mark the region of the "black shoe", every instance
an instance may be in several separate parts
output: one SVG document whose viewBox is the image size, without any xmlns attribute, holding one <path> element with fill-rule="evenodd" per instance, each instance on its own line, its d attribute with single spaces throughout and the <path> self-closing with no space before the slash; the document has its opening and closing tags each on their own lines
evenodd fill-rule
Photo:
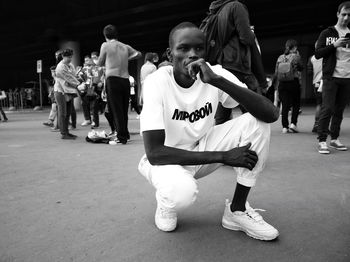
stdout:
<svg viewBox="0 0 350 262">
<path fill-rule="evenodd" d="M 68 134 L 67 135 L 63 135 L 62 134 L 61 139 L 69 140 L 73 140 L 77 138 L 75 137 L 69 136 Z"/>
<path fill-rule="evenodd" d="M 45 122 L 42 124 L 49 127 L 53 127 L 55 125 L 51 122 Z"/>
<path fill-rule="evenodd" d="M 69 133 L 68 132 L 68 136 L 75 138 L 78 137 L 76 135 Z"/>
</svg>

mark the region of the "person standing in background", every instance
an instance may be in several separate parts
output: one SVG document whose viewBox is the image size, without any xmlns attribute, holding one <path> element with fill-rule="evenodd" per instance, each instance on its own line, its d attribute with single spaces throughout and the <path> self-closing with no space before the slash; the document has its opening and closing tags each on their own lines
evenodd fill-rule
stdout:
<svg viewBox="0 0 350 262">
<path fill-rule="evenodd" d="M 301 91 L 300 89 L 301 85 L 301 73 L 303 66 L 301 62 L 301 58 L 298 51 L 298 45 L 297 41 L 293 39 L 288 39 L 285 44 L 285 50 L 283 54 L 278 57 L 276 64 L 275 70 L 275 74 L 277 78 L 277 82 L 279 97 L 281 102 L 282 110 L 282 133 L 287 133 L 289 132 L 298 133 L 297 124 L 300 107 Z M 291 123 L 289 126 L 288 114 L 291 107 L 292 109 Z M 281 71 L 282 65 L 284 72 Z"/>
<path fill-rule="evenodd" d="M 330 152 L 327 143 L 327 138 L 330 130 L 331 140 L 329 146 L 340 151 L 346 151 L 348 148 L 340 142 L 339 138 L 341 125 L 343 118 L 343 113 L 346 106 L 350 99 L 350 29 L 348 28 L 350 21 L 350 0 L 342 3 L 338 6 L 337 17 L 337 22 L 335 26 L 329 27 L 321 32 L 317 41 L 315 56 L 318 59 L 323 58 L 322 75 L 323 84 L 322 89 L 322 105 L 319 119 L 318 134 L 318 152 L 321 154 L 329 154 Z"/>
<path fill-rule="evenodd" d="M 117 40 L 117 31 L 115 25 L 108 25 L 103 29 L 103 33 L 106 40 L 101 46 L 100 51 L 100 55 L 98 59 L 95 63 L 98 66 L 105 66 L 106 70 L 106 86 L 108 109 L 116 125 L 117 131 L 117 136 L 114 142 L 118 144 L 126 144 L 128 139 L 130 139 L 130 135 L 128 129 L 128 114 L 130 91 L 129 75 L 128 68 L 129 60 L 141 58 L 141 53 L 130 46 L 123 43 Z"/>
</svg>

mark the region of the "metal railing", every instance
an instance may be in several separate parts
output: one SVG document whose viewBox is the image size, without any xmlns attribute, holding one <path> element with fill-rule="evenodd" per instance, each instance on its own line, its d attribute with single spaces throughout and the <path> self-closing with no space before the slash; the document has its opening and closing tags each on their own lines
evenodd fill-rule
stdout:
<svg viewBox="0 0 350 262">
<path fill-rule="evenodd" d="M 1 105 L 4 110 L 22 110 L 25 108 L 27 108 L 27 102 L 25 99 L 23 94 L 19 92 L 5 92 L 6 94 L 6 98 L 1 100 L 0 101 Z"/>
</svg>

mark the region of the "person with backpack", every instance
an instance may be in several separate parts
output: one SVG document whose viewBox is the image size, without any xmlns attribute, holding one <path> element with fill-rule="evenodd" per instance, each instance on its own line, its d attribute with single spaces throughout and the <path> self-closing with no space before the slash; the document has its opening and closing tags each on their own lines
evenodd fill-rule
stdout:
<svg viewBox="0 0 350 262">
<path fill-rule="evenodd" d="M 293 39 L 288 39 L 285 44 L 285 50 L 283 54 L 278 57 L 276 64 L 275 71 L 275 75 L 277 79 L 277 83 L 278 88 L 279 98 L 281 102 L 282 110 L 282 133 L 298 133 L 297 124 L 300 107 L 300 97 L 301 93 L 300 89 L 301 73 L 303 67 L 299 53 L 297 49 L 298 45 L 297 41 Z M 291 107 L 292 109 L 291 123 L 289 126 L 288 114 Z"/>
<path fill-rule="evenodd" d="M 242 82 L 246 84 L 248 88 L 258 93 L 262 93 L 268 86 L 262 62 L 261 55 L 258 48 L 255 35 L 250 24 L 249 14 L 247 6 L 243 0 L 216 0 L 211 2 L 208 15 L 201 23 L 200 28 L 206 36 L 206 59 L 211 65 L 220 64 L 224 68 L 232 73 Z M 228 109 L 219 104 L 215 119 L 216 124 L 222 124 L 231 118 L 232 109 Z"/>
</svg>

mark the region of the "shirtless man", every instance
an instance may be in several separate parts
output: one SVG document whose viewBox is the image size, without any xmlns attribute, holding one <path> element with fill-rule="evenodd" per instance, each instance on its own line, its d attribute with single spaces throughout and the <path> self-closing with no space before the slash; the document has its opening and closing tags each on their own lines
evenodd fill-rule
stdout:
<svg viewBox="0 0 350 262">
<path fill-rule="evenodd" d="M 101 46 L 100 51 L 100 55 L 97 61 L 93 61 L 99 66 L 105 66 L 106 70 L 106 88 L 108 109 L 112 116 L 117 128 L 117 136 L 114 143 L 125 144 L 130 137 L 128 130 L 128 111 L 130 91 L 128 64 L 129 60 L 136 59 L 141 57 L 141 53 L 130 46 L 123 43 L 117 40 L 117 31 L 115 25 L 107 25 L 103 31 L 106 41 Z"/>
</svg>

